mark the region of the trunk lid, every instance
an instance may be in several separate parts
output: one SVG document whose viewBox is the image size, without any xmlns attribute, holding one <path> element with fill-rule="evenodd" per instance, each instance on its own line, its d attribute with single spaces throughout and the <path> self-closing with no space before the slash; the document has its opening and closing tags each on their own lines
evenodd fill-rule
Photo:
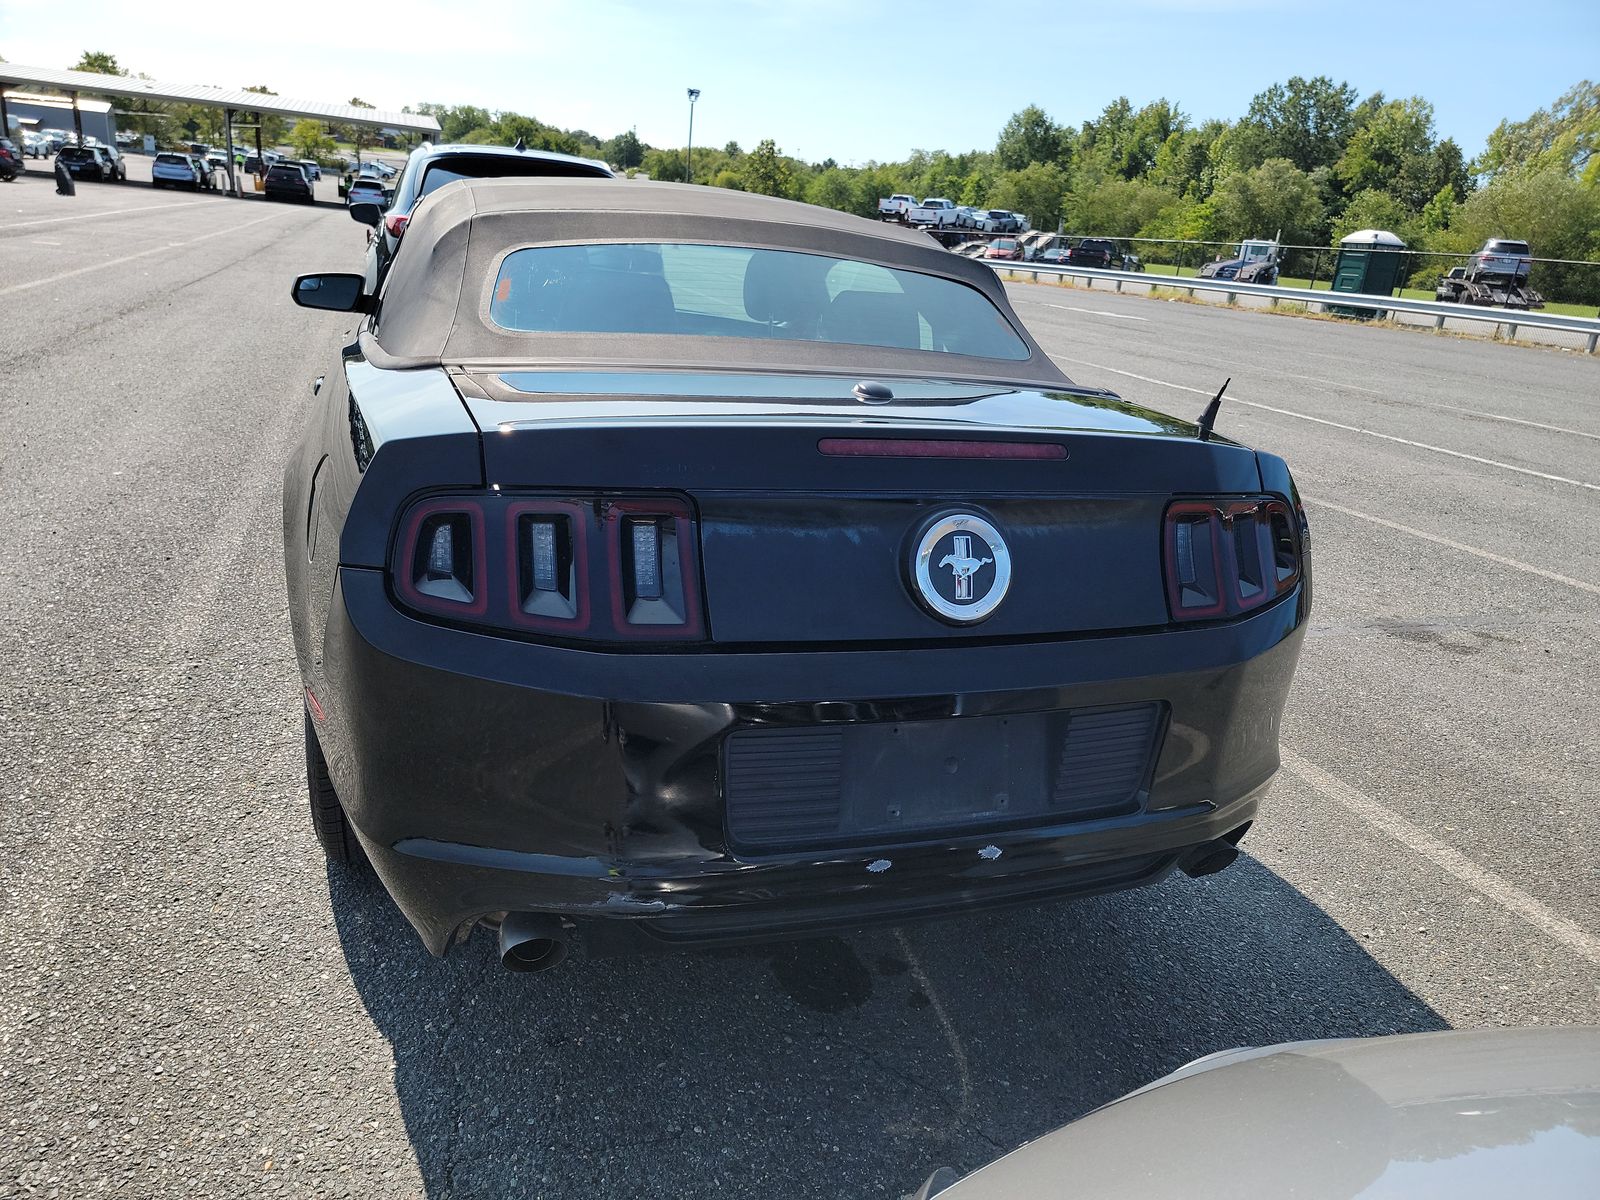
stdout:
<svg viewBox="0 0 1600 1200">
<path fill-rule="evenodd" d="M 1173 495 L 1256 493 L 1262 485 L 1253 452 L 1225 441 L 1199 442 L 1191 424 L 1088 390 L 1040 391 L 1001 385 L 889 379 L 894 400 L 873 405 L 856 398 L 854 378 L 550 371 L 456 374 L 456 384 L 482 434 L 486 482 L 505 491 L 583 492 L 672 490 L 691 500 L 698 518 L 702 582 L 711 638 L 718 643 L 855 643 L 1056 636 L 1165 625 L 1168 619 L 1162 570 L 1162 514 Z M 1010 558 L 1011 582 L 1003 601 L 981 625 L 952 624 L 935 617 L 918 597 L 913 565 L 921 532 L 952 512 L 972 514 L 999 530 Z M 1060 447 L 1062 457 L 1017 459 L 885 456 L 875 443 L 902 440 Z"/>
</svg>

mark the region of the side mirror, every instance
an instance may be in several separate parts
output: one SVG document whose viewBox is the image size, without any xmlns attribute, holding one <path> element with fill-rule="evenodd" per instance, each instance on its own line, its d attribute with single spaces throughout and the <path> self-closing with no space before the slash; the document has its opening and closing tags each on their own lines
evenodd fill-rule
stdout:
<svg viewBox="0 0 1600 1200">
<path fill-rule="evenodd" d="M 296 304 L 303 307 L 342 312 L 365 312 L 371 309 L 371 299 L 363 294 L 364 275 L 347 273 L 301 275 L 294 282 L 291 295 Z"/>
<path fill-rule="evenodd" d="M 377 227 L 382 221 L 383 208 L 378 204 L 371 202 L 357 202 L 349 205 L 349 212 L 353 220 L 371 227 Z"/>
</svg>

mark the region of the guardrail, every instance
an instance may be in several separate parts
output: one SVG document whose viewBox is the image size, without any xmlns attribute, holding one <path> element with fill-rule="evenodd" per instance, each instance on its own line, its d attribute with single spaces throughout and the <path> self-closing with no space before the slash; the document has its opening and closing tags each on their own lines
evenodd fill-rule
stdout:
<svg viewBox="0 0 1600 1200">
<path fill-rule="evenodd" d="M 1402 312 L 1434 317 L 1434 328 L 1443 329 L 1447 320 L 1486 322 L 1506 327 L 1513 339 L 1519 326 L 1576 333 L 1586 337 L 1586 351 L 1594 355 L 1600 342 L 1600 319 L 1546 313 L 1538 311 L 1480 307 L 1455 303 L 1371 294 L 1336 292 L 1197 277 L 1185 277 L 1041 263 L 990 263 L 998 272 L 1011 275 L 1031 275 L 1036 283 L 1041 275 L 1088 279 L 1091 289 L 1096 278 L 1114 282 L 1120 292 L 1124 283 L 1185 290 L 1192 296 L 1196 291 L 1224 293 L 1232 304 L 1238 295 L 1256 295 L 1276 301 L 1293 301 L 1317 306 L 1324 311 L 1331 307 Z"/>
</svg>

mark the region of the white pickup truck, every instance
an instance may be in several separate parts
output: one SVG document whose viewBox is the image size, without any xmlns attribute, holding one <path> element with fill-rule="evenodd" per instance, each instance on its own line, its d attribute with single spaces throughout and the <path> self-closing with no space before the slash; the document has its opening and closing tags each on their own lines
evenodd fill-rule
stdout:
<svg viewBox="0 0 1600 1200">
<path fill-rule="evenodd" d="M 957 207 L 950 199 L 934 197 L 924 199 L 920 204 L 909 210 L 905 217 L 906 222 L 915 225 L 924 225 L 936 227 L 955 227 L 958 219 Z"/>
<path fill-rule="evenodd" d="M 880 219 L 904 220 L 909 210 L 916 206 L 916 199 L 912 196 L 905 194 L 896 194 L 886 198 L 880 198 L 878 202 L 878 212 Z"/>
</svg>

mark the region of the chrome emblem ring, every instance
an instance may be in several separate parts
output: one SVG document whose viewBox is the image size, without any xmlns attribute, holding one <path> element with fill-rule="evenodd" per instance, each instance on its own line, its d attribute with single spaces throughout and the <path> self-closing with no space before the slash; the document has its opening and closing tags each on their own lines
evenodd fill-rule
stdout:
<svg viewBox="0 0 1600 1200">
<path fill-rule="evenodd" d="M 917 542 L 911 565 L 916 598 L 937 616 L 954 623 L 969 624 L 983 620 L 993 613 L 1006 596 L 1011 578 L 1011 564 L 1008 546 L 993 524 L 972 513 L 954 512 L 937 517 L 926 527 Z"/>
</svg>

